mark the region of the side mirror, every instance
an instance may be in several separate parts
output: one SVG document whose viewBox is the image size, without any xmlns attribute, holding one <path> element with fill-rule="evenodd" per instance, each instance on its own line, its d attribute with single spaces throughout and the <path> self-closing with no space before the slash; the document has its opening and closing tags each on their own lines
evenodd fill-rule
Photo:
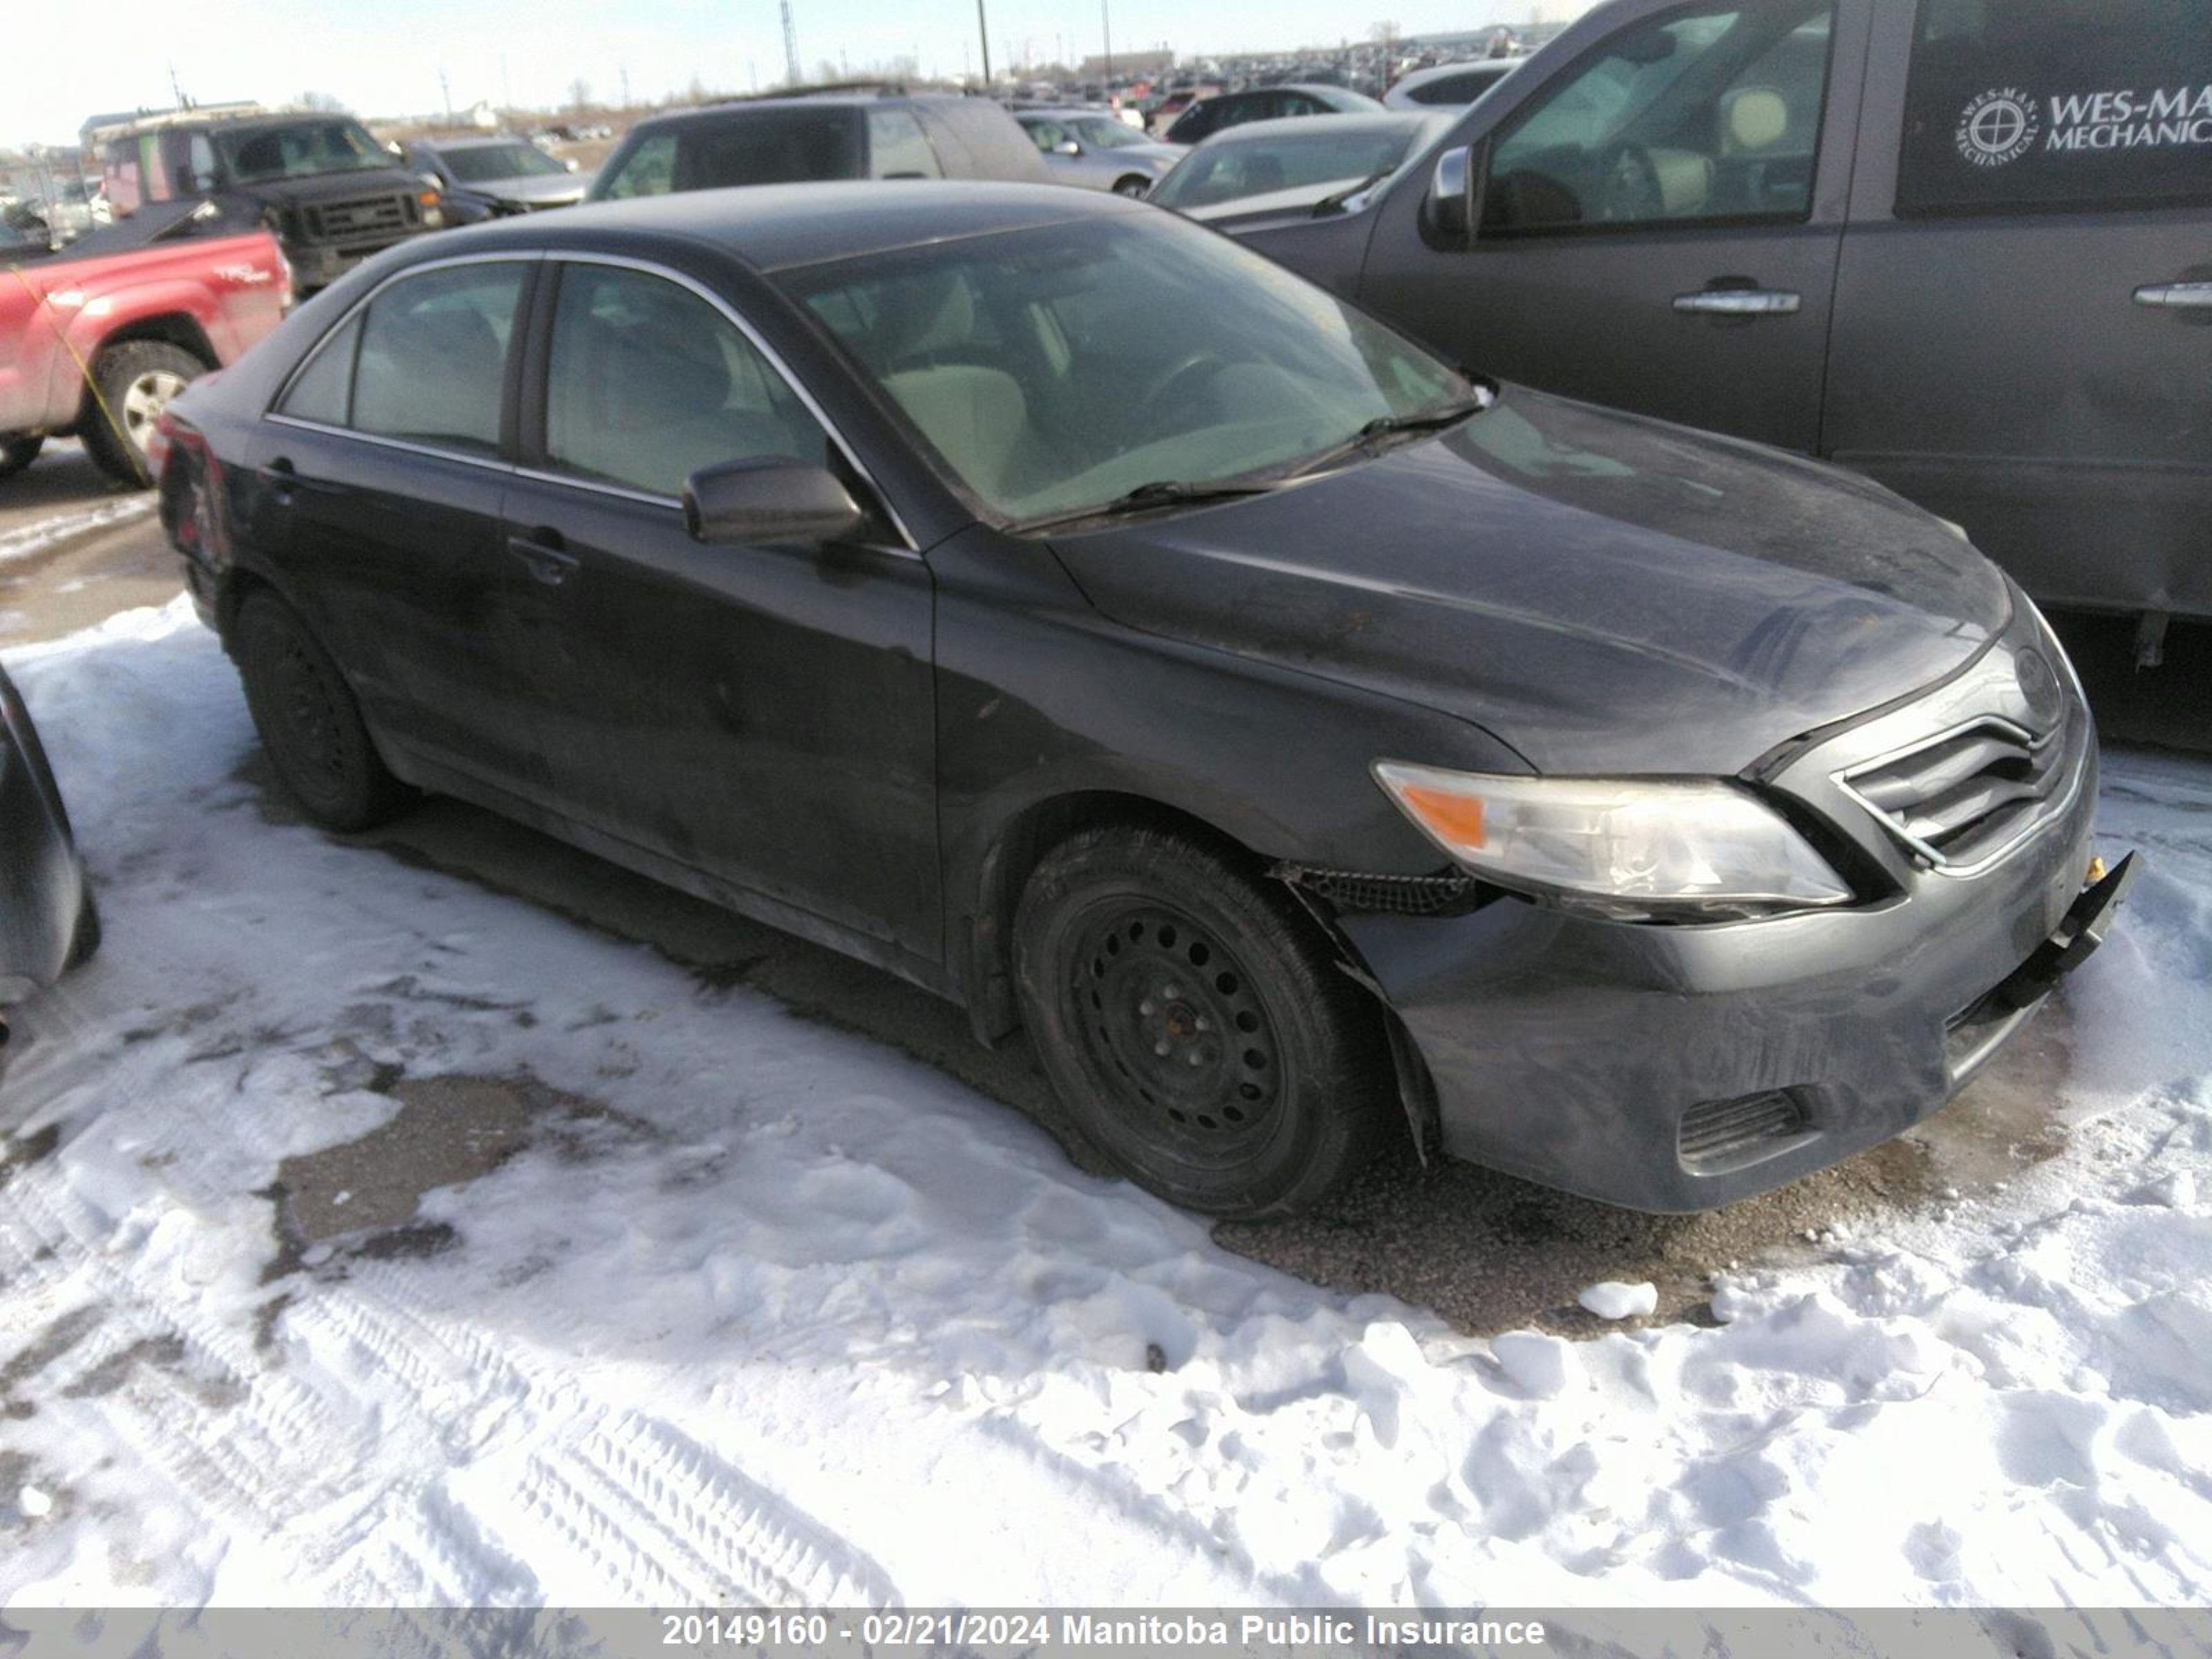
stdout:
<svg viewBox="0 0 2212 1659">
<path fill-rule="evenodd" d="M 823 544 L 848 537 L 865 525 L 866 515 L 844 484 L 825 467 L 779 460 L 744 460 L 720 464 L 696 471 L 687 481 L 681 497 L 687 532 L 694 539 L 706 544 Z"/>
<path fill-rule="evenodd" d="M 1054 153 L 1065 156 L 1075 156 L 1083 153 L 1079 143 L 1071 139 L 1063 141 L 1054 147 Z"/>
<path fill-rule="evenodd" d="M 1456 146 L 1442 152 L 1436 160 L 1429 191 L 1424 203 L 1423 229 L 1431 246 L 1463 250 L 1472 245 L 1480 228 L 1489 150 L 1486 142 L 1478 146 Z"/>
</svg>

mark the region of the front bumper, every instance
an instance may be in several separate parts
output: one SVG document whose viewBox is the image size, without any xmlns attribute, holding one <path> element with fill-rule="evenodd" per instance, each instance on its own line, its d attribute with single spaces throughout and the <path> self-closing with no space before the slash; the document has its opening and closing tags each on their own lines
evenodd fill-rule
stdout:
<svg viewBox="0 0 2212 1659">
<path fill-rule="evenodd" d="M 2087 886 L 2098 772 L 2094 726 L 2074 685 L 2051 734 L 2053 786 L 2031 829 L 1949 859 L 1914 844 L 1864 803 L 1863 781 L 1898 749 L 2002 719 L 2023 720 L 2021 659 L 2059 649 L 2022 599 L 2013 626 L 1966 671 L 1922 698 L 1796 744 L 1753 772 L 1757 781 L 1842 839 L 1838 848 L 1885 896 L 1855 907 L 1744 922 L 1670 927 L 1626 922 L 1507 896 L 1454 918 L 1339 913 L 1337 925 L 1419 1054 L 1400 1054 L 1416 1105 L 1431 1092 L 1444 1149 L 1452 1155 L 1622 1206 L 1656 1212 L 1698 1212 L 1767 1190 L 1892 1138 L 1942 1107 L 2015 1033 L 2056 984 L 2100 943 L 2134 873 L 2133 860 Z"/>
<path fill-rule="evenodd" d="M 1934 886 L 1877 908 L 1715 927 L 1664 928 L 1601 921 L 1507 899 L 1454 920 L 1351 915 L 1340 923 L 1408 1031 L 1432 1079 L 1443 1146 L 1451 1155 L 1627 1208 L 1671 1212 L 1702 1211 L 1766 1191 L 1890 1139 L 1937 1110 L 2019 1030 L 2057 981 L 2095 948 L 2134 871 L 2131 860 L 2087 890 L 2092 790 L 2086 788 L 2067 821 L 1971 885 Z"/>
</svg>

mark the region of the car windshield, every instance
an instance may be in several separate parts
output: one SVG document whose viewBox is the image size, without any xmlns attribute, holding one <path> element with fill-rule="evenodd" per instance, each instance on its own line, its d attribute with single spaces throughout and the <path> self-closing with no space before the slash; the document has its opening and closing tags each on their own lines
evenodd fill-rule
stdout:
<svg viewBox="0 0 2212 1659">
<path fill-rule="evenodd" d="M 233 177 L 243 184 L 369 169 L 392 165 L 395 158 L 357 121 L 325 119 L 216 133 L 216 137 Z"/>
<path fill-rule="evenodd" d="M 786 271 L 777 280 L 828 326 L 860 370 L 933 449 L 948 473 L 988 510 L 1016 525 L 1101 509 L 1150 484 L 1203 485 L 1278 478 L 1354 439 L 1374 422 L 1434 411 L 1471 396 L 1471 383 L 1434 357 L 1327 293 L 1237 244 L 1170 216 L 1145 212 L 1006 232 Z"/>
<path fill-rule="evenodd" d="M 452 175 L 462 183 L 475 183 L 526 176 L 563 173 L 567 171 L 561 163 L 529 143 L 520 142 L 450 149 L 439 152 L 440 158 Z"/>
<path fill-rule="evenodd" d="M 1401 128 L 1379 131 L 1361 122 L 1345 132 L 1346 121 L 1302 121 L 1295 128 L 1257 140 L 1242 137 L 1197 149 L 1178 164 L 1150 194 L 1155 204 L 1178 209 L 1200 208 L 1282 191 L 1372 177 L 1395 169 L 1425 126 L 1411 119 Z"/>
</svg>

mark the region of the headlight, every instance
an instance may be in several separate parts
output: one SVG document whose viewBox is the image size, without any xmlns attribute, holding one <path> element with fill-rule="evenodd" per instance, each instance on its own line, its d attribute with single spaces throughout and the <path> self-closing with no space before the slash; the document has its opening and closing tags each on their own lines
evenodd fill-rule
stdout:
<svg viewBox="0 0 2212 1659">
<path fill-rule="evenodd" d="M 1853 894 L 1831 867 L 1785 821 L 1747 790 L 1724 781 L 1641 781 L 1478 775 L 1381 761 L 1374 769 L 1378 781 L 1417 826 L 1468 870 L 1510 888 L 1580 896 L 1607 902 L 1608 912 L 1629 917 L 1683 908 L 1736 915 L 1849 902 Z"/>
</svg>

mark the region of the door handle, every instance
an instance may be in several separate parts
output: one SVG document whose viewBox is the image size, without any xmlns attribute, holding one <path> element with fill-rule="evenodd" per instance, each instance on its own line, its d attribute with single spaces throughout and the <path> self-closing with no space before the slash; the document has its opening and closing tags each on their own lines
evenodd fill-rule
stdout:
<svg viewBox="0 0 2212 1659">
<path fill-rule="evenodd" d="M 289 505 L 295 491 L 327 495 L 341 495 L 349 493 L 347 487 L 335 482 L 301 476 L 289 458 L 279 457 L 258 470 L 257 477 L 266 485 L 279 505 Z"/>
<path fill-rule="evenodd" d="M 534 580 L 550 587 L 562 585 L 579 568 L 580 561 L 568 550 L 558 532 L 541 527 L 528 533 L 511 536 L 507 540 L 508 551 L 520 560 Z"/>
<path fill-rule="evenodd" d="M 2134 303 L 2146 307 L 2197 310 L 2212 310 L 2212 280 L 2178 282 L 2138 287 L 2133 292 Z"/>
<path fill-rule="evenodd" d="M 1671 306 L 1676 313 L 1738 318 L 1795 314 L 1802 308 L 1802 296 L 1794 291 L 1730 288 L 1705 289 L 1674 295 Z"/>
</svg>

